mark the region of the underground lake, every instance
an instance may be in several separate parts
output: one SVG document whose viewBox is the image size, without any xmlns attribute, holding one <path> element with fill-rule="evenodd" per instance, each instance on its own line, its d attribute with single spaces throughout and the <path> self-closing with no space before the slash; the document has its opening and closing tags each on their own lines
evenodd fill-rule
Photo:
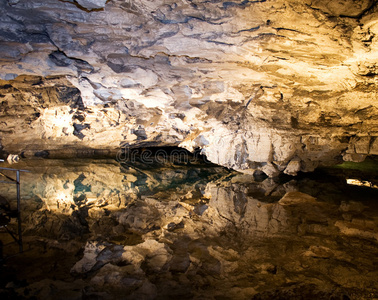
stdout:
<svg viewBox="0 0 378 300">
<path fill-rule="evenodd" d="M 2 232 L 0 236 L 3 244 L 0 294 L 2 299 L 373 299 L 378 297 L 377 281 L 378 275 L 378 195 L 376 171 L 377 159 L 369 159 L 362 164 L 347 163 L 333 168 L 319 169 L 312 173 L 274 178 L 247 175 L 214 165 L 194 156 L 184 162 L 170 154 L 157 160 L 154 151 L 145 156 L 138 154 L 132 162 L 120 162 L 111 158 L 45 159 L 22 160 L 16 165 L 1 164 L 1 166 L 29 170 L 21 175 L 21 217 L 23 252 L 19 254 L 19 247 L 9 234 Z M 0 193 L 14 208 L 16 199 L 14 185 L 0 184 Z M 11 218 L 6 227 L 17 232 L 17 220 Z M 12 177 L 12 171 L 1 170 L 2 176 Z M 155 160 L 142 160 L 152 156 Z"/>
</svg>

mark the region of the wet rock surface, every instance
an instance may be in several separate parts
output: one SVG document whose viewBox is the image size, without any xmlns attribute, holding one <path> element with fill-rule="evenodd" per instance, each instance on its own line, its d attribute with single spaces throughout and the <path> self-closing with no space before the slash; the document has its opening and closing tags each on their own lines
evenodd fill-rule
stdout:
<svg viewBox="0 0 378 300">
<path fill-rule="evenodd" d="M 5 1 L 0 2 L 0 50 L 2 55 L 0 59 L 0 133 L 2 150 L 10 154 L 34 155 L 44 151 L 60 151 L 64 148 L 112 150 L 124 145 L 139 146 L 181 146 L 191 151 L 199 147 L 211 162 L 250 174 L 259 169 L 273 177 L 280 173 L 294 175 L 301 171 L 312 171 L 317 167 L 345 161 L 362 161 L 367 156 L 377 154 L 377 33 L 377 2 L 368 0 L 318 1 L 183 1 L 83 0 L 77 1 L 35 0 Z"/>
<path fill-rule="evenodd" d="M 133 168 L 111 160 L 83 161 L 38 160 L 19 163 L 22 167 L 32 169 L 34 173 L 22 174 L 24 253 L 6 260 L 1 275 L 1 295 L 6 299 L 21 298 L 48 299 L 234 299 L 369 299 L 378 297 L 377 274 L 377 189 L 346 184 L 348 176 L 363 179 L 358 171 L 351 169 L 319 171 L 311 176 L 289 177 L 274 180 L 265 176 L 258 178 L 207 165 L 199 165 L 189 168 L 173 164 L 164 168 Z M 12 201 L 12 187 L 1 186 L 1 194 Z M 4 247 L 4 255 L 12 254 L 18 248 L 11 245 Z"/>
</svg>

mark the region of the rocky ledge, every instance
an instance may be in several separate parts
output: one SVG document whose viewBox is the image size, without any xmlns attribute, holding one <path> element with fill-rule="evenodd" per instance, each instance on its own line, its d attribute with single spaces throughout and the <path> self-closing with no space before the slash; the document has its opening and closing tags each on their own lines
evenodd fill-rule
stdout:
<svg viewBox="0 0 378 300">
<path fill-rule="evenodd" d="M 282 172 L 292 175 L 342 161 L 363 161 L 367 155 L 378 155 L 377 77 L 378 9 L 374 0 L 315 1 L 214 1 L 80 0 L 74 1 L 40 0 L 3 0 L 0 4 L 0 68 L 1 72 L 0 127 L 1 148 L 4 153 L 22 154 L 26 157 L 69 148 L 68 154 L 80 150 L 115 150 L 121 147 L 178 146 L 190 150 L 201 149 L 209 160 L 223 166 L 248 173 L 260 170 L 273 177 Z"/>
</svg>

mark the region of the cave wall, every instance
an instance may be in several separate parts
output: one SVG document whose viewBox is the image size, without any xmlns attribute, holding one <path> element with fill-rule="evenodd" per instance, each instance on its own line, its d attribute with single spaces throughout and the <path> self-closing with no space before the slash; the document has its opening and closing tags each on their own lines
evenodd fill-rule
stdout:
<svg viewBox="0 0 378 300">
<path fill-rule="evenodd" d="M 378 9 L 374 1 L 225 1 L 79 0 L 75 1 L 41 0 L 1 0 L 0 5 L 0 77 L 0 139 L 2 151 L 30 156 L 43 151 L 58 151 L 64 148 L 116 149 L 126 145 L 130 147 L 175 145 L 192 150 L 199 147 L 211 162 L 248 173 L 260 168 L 271 177 L 283 172 L 294 175 L 299 171 L 311 171 L 319 165 L 334 164 L 342 160 L 361 161 L 368 155 L 378 155 L 377 73 Z"/>
</svg>

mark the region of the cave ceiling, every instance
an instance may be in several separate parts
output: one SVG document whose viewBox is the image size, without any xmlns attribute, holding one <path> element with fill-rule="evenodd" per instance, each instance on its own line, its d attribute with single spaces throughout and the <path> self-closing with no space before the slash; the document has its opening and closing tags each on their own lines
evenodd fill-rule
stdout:
<svg viewBox="0 0 378 300">
<path fill-rule="evenodd" d="M 245 172 L 261 169 L 271 177 L 282 171 L 293 176 L 299 171 L 311 171 L 319 165 L 333 164 L 341 160 L 361 161 L 368 155 L 378 155 L 377 75 L 378 71 L 378 8 L 374 1 L 293 1 L 219 1 L 79 0 L 75 1 L 41 0 L 0 0 L 0 68 L 1 72 L 0 127 L 1 147 L 5 151 L 30 155 L 38 151 L 58 149 L 66 147 L 115 148 L 126 145 L 135 146 L 145 145 L 156 146 L 176 145 L 191 150 L 198 148 L 214 163 Z"/>
</svg>

